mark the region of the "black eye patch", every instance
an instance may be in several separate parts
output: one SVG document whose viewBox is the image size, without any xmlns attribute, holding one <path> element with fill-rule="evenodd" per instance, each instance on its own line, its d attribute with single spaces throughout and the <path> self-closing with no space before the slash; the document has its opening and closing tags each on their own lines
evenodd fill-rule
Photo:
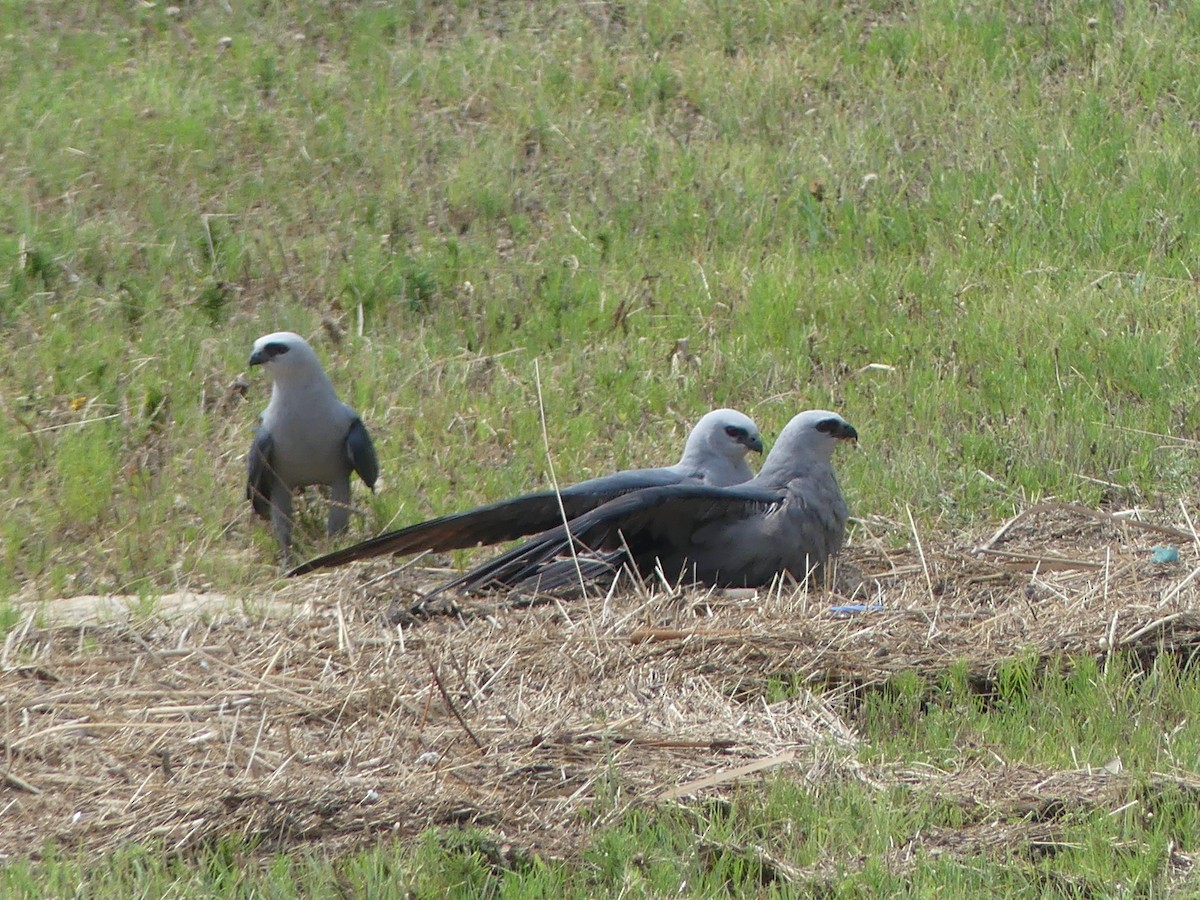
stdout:
<svg viewBox="0 0 1200 900">
<path fill-rule="evenodd" d="M 831 418 L 823 420 L 816 425 L 816 430 L 824 433 L 837 435 L 841 429 L 841 421 Z"/>
<path fill-rule="evenodd" d="M 726 426 L 724 430 L 727 435 L 732 438 L 737 439 L 745 438 L 747 434 L 746 429 L 735 426 Z"/>
<path fill-rule="evenodd" d="M 273 358 L 287 353 L 289 349 L 288 345 L 278 342 L 270 342 L 263 347 L 263 351 L 268 358 Z"/>
</svg>

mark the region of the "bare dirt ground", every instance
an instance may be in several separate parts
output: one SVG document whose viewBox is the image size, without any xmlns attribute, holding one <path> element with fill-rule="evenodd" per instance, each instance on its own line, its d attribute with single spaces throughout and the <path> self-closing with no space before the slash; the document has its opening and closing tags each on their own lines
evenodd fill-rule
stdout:
<svg viewBox="0 0 1200 900">
<path fill-rule="evenodd" d="M 442 824 L 488 828 L 505 851 L 567 857 L 584 845 L 587 833 L 635 806 L 717 798 L 774 771 L 814 783 L 833 778 L 937 792 L 962 806 L 965 826 L 948 834 L 925 834 L 895 854 L 899 866 L 917 850 L 962 854 L 1052 844 L 1059 832 L 1055 811 L 1120 805 L 1128 786 L 1117 762 L 1100 770 L 1040 771 L 994 764 L 948 772 L 864 766 L 857 758 L 861 739 L 847 719 L 856 695 L 902 671 L 936 676 L 960 660 L 981 690 L 987 690 L 1000 662 L 1018 655 L 1192 652 L 1200 643 L 1196 606 L 1200 553 L 1190 529 L 1049 503 L 968 544 L 888 551 L 865 522 L 843 559 L 836 592 L 675 592 L 635 589 L 593 599 L 528 603 L 508 597 L 463 598 L 451 609 L 414 621 L 405 611 L 415 585 L 435 582 L 440 573 L 415 569 L 389 575 L 390 561 L 289 582 L 261 608 L 248 612 L 190 595 L 150 616 L 87 607 L 32 610 L 8 634 L 0 654 L 4 739 L 0 794 L 0 861 L 36 852 L 47 837 L 68 848 L 97 853 L 128 841 L 153 841 L 180 852 L 222 835 L 242 834 L 268 851 L 318 845 L 335 853 Z M 782 679 L 815 687 L 774 703 L 768 688 Z M 1151 548 L 1164 543 L 1179 548 L 1178 562 L 1152 563 Z M 789 872 L 784 863 L 759 858 L 783 877 L 820 874 Z M 1193 792 L 1200 786 L 1169 778 L 1174 788 Z"/>
</svg>

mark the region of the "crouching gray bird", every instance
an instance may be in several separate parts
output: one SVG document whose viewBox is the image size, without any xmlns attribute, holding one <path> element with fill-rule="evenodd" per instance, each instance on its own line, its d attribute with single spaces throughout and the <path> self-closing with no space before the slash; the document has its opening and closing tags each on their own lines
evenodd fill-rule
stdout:
<svg viewBox="0 0 1200 900">
<path fill-rule="evenodd" d="M 327 485 L 330 489 L 331 505 L 326 528 L 331 535 L 346 528 L 350 513 L 350 474 L 356 472 L 373 492 L 378 475 L 378 462 L 372 440 L 356 412 L 338 399 L 335 389 L 309 344 L 294 332 L 277 332 L 258 338 L 249 359 L 249 366 L 263 365 L 273 382 L 270 400 L 262 415 L 247 460 L 248 477 L 246 495 L 258 516 L 269 520 L 286 557 L 290 545 L 293 520 L 293 489 L 307 485 Z"/>
<path fill-rule="evenodd" d="M 689 434 L 681 459 L 672 466 L 631 470 L 584 481 L 562 489 L 529 494 L 415 524 L 308 561 L 287 574 L 298 575 L 384 554 L 409 554 L 425 551 L 441 552 L 513 540 L 550 529 L 585 512 L 626 493 L 644 488 L 693 482 L 717 486 L 742 483 L 753 477 L 746 454 L 764 450 L 761 436 L 753 420 L 733 409 L 716 409 L 701 418 Z"/>
<path fill-rule="evenodd" d="M 500 587 L 547 591 L 613 575 L 626 566 L 645 578 L 658 570 L 668 579 L 719 587 L 758 587 L 786 572 L 800 582 L 822 579 L 827 562 L 842 546 L 849 513 L 831 462 L 834 449 L 842 441 L 857 442 L 857 431 L 837 413 L 814 409 L 795 416 L 783 430 L 756 477 L 741 485 L 721 487 L 692 482 L 647 488 L 628 493 L 540 535 L 434 590 L 426 599 L 448 590 Z"/>
</svg>

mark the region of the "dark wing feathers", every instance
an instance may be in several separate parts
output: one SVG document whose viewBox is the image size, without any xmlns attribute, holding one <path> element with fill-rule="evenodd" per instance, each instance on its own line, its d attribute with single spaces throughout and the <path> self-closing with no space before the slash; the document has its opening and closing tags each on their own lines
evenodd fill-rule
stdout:
<svg viewBox="0 0 1200 900">
<path fill-rule="evenodd" d="M 734 520 L 758 514 L 782 501 L 785 493 L 746 486 L 716 487 L 694 482 L 639 490 L 617 498 L 571 521 L 569 530 L 561 525 L 458 577 L 437 590 L 472 589 L 493 586 L 511 586 L 541 578 L 563 584 L 575 579 L 574 562 L 567 560 L 574 540 L 577 553 L 589 554 L 585 562 L 590 566 L 600 563 L 614 569 L 627 559 L 626 548 L 637 563 L 687 546 L 695 532 L 719 520 Z M 552 561 L 563 557 L 561 570 Z M 553 567 L 562 578 L 550 574 Z"/>
<path fill-rule="evenodd" d="M 785 493 L 746 486 L 718 487 L 694 483 L 647 489 L 623 496 L 580 517 L 571 523 L 571 533 L 587 547 L 594 549 L 618 549 L 624 541 L 636 553 L 633 543 L 642 543 L 641 538 L 659 544 L 665 543 L 673 547 L 682 547 L 698 529 L 720 519 L 737 519 L 757 514 L 782 500 Z"/>
<path fill-rule="evenodd" d="M 591 584 L 616 577 L 625 563 L 626 555 L 623 549 L 614 551 L 582 553 L 575 558 L 558 558 L 537 566 L 533 574 L 510 585 L 515 589 L 524 594 L 548 593 L 570 587 L 578 588 L 582 584 Z"/>
<path fill-rule="evenodd" d="M 668 468 L 632 471 L 590 480 L 563 489 L 560 494 L 550 491 L 526 495 L 430 520 L 390 532 L 306 562 L 292 570 L 288 575 L 298 575 L 388 553 L 400 555 L 428 551 L 441 552 L 509 541 L 546 531 L 562 523 L 564 515 L 571 520 L 613 499 L 642 488 L 680 482 L 684 478 Z"/>
<path fill-rule="evenodd" d="M 255 436 L 247 457 L 247 477 L 246 497 L 251 501 L 254 512 L 262 518 L 269 519 L 271 514 L 270 500 L 275 479 L 273 460 L 274 445 L 271 436 L 264 426 L 260 425 L 255 431 Z"/>
<path fill-rule="evenodd" d="M 357 472 L 367 486 L 373 491 L 378 476 L 379 468 L 376 452 L 368 432 L 360 419 L 355 418 L 349 429 L 346 440 L 346 448 L 348 461 L 353 470 Z"/>
</svg>

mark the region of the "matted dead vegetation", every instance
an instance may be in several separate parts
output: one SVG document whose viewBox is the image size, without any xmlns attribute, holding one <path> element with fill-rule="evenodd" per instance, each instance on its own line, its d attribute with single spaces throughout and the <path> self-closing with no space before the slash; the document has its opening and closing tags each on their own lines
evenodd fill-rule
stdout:
<svg viewBox="0 0 1200 900">
<path fill-rule="evenodd" d="M 397 612 L 423 577 L 418 569 L 389 575 L 385 563 L 288 583 L 271 602 L 271 615 L 226 611 L 89 624 L 52 623 L 32 609 L 2 645 L 5 787 L 0 795 L 0 856 L 10 858 L 35 852 L 46 838 L 90 853 L 123 843 L 153 841 L 182 852 L 223 835 L 241 834 L 269 851 L 319 843 L 334 852 L 450 824 L 487 827 L 502 844 L 559 857 L 577 853 L 589 831 L 636 806 L 720 795 L 775 770 L 814 784 L 833 778 L 937 792 L 962 807 L 968 826 L 952 834 L 919 836 L 892 861 L 901 867 L 914 851 L 968 853 L 1055 841 L 1057 809 L 1118 807 L 1128 787 L 1120 771 L 1036 772 L 997 765 L 954 772 L 898 771 L 859 763 L 860 737 L 847 719 L 851 698 L 865 687 L 909 670 L 935 676 L 958 663 L 986 690 L 1003 660 L 1029 655 L 1190 652 L 1200 644 L 1200 617 L 1194 611 L 1200 555 L 1190 530 L 1062 505 L 1037 506 L 976 544 L 934 547 L 914 536 L 911 549 L 887 550 L 864 522 L 843 562 L 836 593 L 632 591 L 594 599 L 527 604 L 502 597 L 465 600 L 447 613 L 414 620 Z M 1150 561 L 1154 544 L 1174 544 L 1180 559 L 1162 565 Z M 772 703 L 781 683 L 820 686 Z M 779 877 L 813 877 L 777 863 Z"/>
</svg>

